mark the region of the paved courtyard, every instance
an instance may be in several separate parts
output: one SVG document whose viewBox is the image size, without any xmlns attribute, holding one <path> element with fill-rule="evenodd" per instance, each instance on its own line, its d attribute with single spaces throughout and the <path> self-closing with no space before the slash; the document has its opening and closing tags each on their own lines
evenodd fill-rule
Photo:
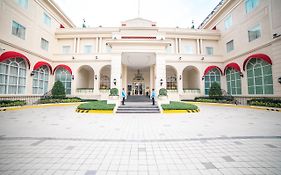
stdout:
<svg viewBox="0 0 281 175">
<path fill-rule="evenodd" d="M 134 114 L 112 115 L 108 114 L 102 115 L 75 113 L 75 106 L 67 107 L 54 107 L 18 110 L 14 111 L 0 112 L 0 174 L 18 174 L 22 175 L 57 174 L 101 175 L 105 174 L 112 175 L 125 174 L 129 175 L 140 174 L 158 175 L 167 174 L 183 175 L 196 174 L 231 174 L 235 175 L 244 174 L 281 174 L 281 113 L 261 110 L 200 105 L 201 112 L 185 114 Z"/>
</svg>

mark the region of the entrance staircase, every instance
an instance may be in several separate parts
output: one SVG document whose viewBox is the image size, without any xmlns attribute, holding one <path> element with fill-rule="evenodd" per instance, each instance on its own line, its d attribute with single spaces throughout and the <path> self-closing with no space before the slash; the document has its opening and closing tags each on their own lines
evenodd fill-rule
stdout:
<svg viewBox="0 0 281 175">
<path fill-rule="evenodd" d="M 152 104 L 151 99 L 150 101 L 149 97 L 143 96 L 128 96 L 128 97 L 125 102 L 125 105 L 120 105 L 117 109 L 116 113 L 160 113 L 160 111 L 157 104 L 153 105 Z"/>
</svg>

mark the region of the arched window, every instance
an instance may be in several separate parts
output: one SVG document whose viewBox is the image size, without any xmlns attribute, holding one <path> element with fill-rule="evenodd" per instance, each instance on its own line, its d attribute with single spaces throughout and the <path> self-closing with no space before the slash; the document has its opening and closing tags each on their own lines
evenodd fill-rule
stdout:
<svg viewBox="0 0 281 175">
<path fill-rule="evenodd" d="M 61 81 L 63 84 L 65 88 L 66 94 L 71 94 L 71 84 L 72 76 L 69 71 L 61 67 L 57 69 L 55 73 L 55 81 Z"/>
<path fill-rule="evenodd" d="M 166 78 L 167 88 L 167 90 L 177 90 L 177 79 L 176 75 L 172 75 L 174 76 L 170 76 Z"/>
<path fill-rule="evenodd" d="M 205 94 L 207 95 L 209 94 L 209 90 L 211 86 L 212 83 L 215 82 L 219 83 L 220 85 L 220 71 L 216 68 L 214 68 L 210 70 L 205 76 Z"/>
<path fill-rule="evenodd" d="M 34 71 L 33 82 L 33 94 L 43 94 L 47 92 L 48 90 L 49 71 L 49 68 L 46 66 L 41 66 L 40 68 Z"/>
<path fill-rule="evenodd" d="M 240 72 L 236 70 L 233 68 L 227 68 L 226 73 L 227 86 L 227 90 L 228 94 L 233 95 L 240 95 L 241 93 L 241 83 Z"/>
<path fill-rule="evenodd" d="M 26 64 L 24 59 L 20 58 L 10 58 L 12 59 L 8 59 L 3 62 L 0 63 L 0 93 L 3 94 L 23 94 L 25 93 L 26 81 Z"/>
<path fill-rule="evenodd" d="M 106 75 L 101 75 L 100 80 L 100 88 L 101 90 L 110 89 L 110 78 Z"/>
<path fill-rule="evenodd" d="M 253 58 L 248 62 L 247 67 L 248 89 L 248 93 L 251 94 L 273 94 L 273 88 L 272 69 L 272 65 L 268 63 L 261 59 L 255 58 Z"/>
</svg>

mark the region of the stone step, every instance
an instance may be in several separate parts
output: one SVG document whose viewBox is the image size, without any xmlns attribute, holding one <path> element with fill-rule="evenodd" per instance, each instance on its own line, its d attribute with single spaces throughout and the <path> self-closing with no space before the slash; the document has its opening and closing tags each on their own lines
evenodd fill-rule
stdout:
<svg viewBox="0 0 281 175">
<path fill-rule="evenodd" d="M 159 110 L 158 108 L 119 108 L 116 110 L 120 110 L 121 111 L 122 110 L 123 111 L 136 110 L 148 111 Z"/>
<path fill-rule="evenodd" d="M 138 111 L 134 110 L 126 111 L 121 111 L 117 110 L 116 113 L 160 113 L 158 109 L 158 112 L 157 110 L 153 111 L 142 111 L 136 110 Z"/>
<path fill-rule="evenodd" d="M 154 108 L 158 109 L 158 107 L 156 106 L 119 106 L 118 108 L 122 109 L 123 108 L 129 109 L 133 108 L 146 109 L 156 109 Z"/>
</svg>

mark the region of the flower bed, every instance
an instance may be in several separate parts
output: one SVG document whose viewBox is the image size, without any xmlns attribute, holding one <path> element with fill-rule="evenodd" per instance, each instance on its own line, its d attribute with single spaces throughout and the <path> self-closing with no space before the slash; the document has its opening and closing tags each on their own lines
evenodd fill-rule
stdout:
<svg viewBox="0 0 281 175">
<path fill-rule="evenodd" d="M 41 104 L 56 103 L 68 103 L 79 102 L 83 101 L 79 98 L 77 97 L 72 97 L 70 98 L 48 98 L 40 99 L 39 102 Z"/>
<path fill-rule="evenodd" d="M 230 96 L 220 96 L 222 97 L 217 97 L 213 98 L 209 97 L 196 97 L 195 100 L 196 102 L 200 102 L 213 103 L 221 103 L 234 104 L 235 102 L 234 98 Z"/>
<path fill-rule="evenodd" d="M 263 98 L 259 99 L 252 99 L 247 101 L 248 105 L 261 106 L 272 107 L 281 108 L 281 100 L 276 100 L 268 98 Z"/>
<path fill-rule="evenodd" d="M 171 101 L 170 104 L 162 104 L 161 106 L 164 111 L 167 110 L 198 110 L 198 106 L 192 104 L 181 102 Z"/>
<path fill-rule="evenodd" d="M 5 107 L 18 106 L 22 106 L 27 104 L 25 101 L 21 100 L 1 100 L 0 103 L 0 107 Z"/>
<path fill-rule="evenodd" d="M 113 111 L 113 110 L 115 106 L 115 104 L 106 104 L 108 103 L 104 100 L 100 100 L 102 101 L 93 101 L 82 104 L 80 104 L 77 108 L 77 109 L 82 110 L 109 110 Z"/>
</svg>

